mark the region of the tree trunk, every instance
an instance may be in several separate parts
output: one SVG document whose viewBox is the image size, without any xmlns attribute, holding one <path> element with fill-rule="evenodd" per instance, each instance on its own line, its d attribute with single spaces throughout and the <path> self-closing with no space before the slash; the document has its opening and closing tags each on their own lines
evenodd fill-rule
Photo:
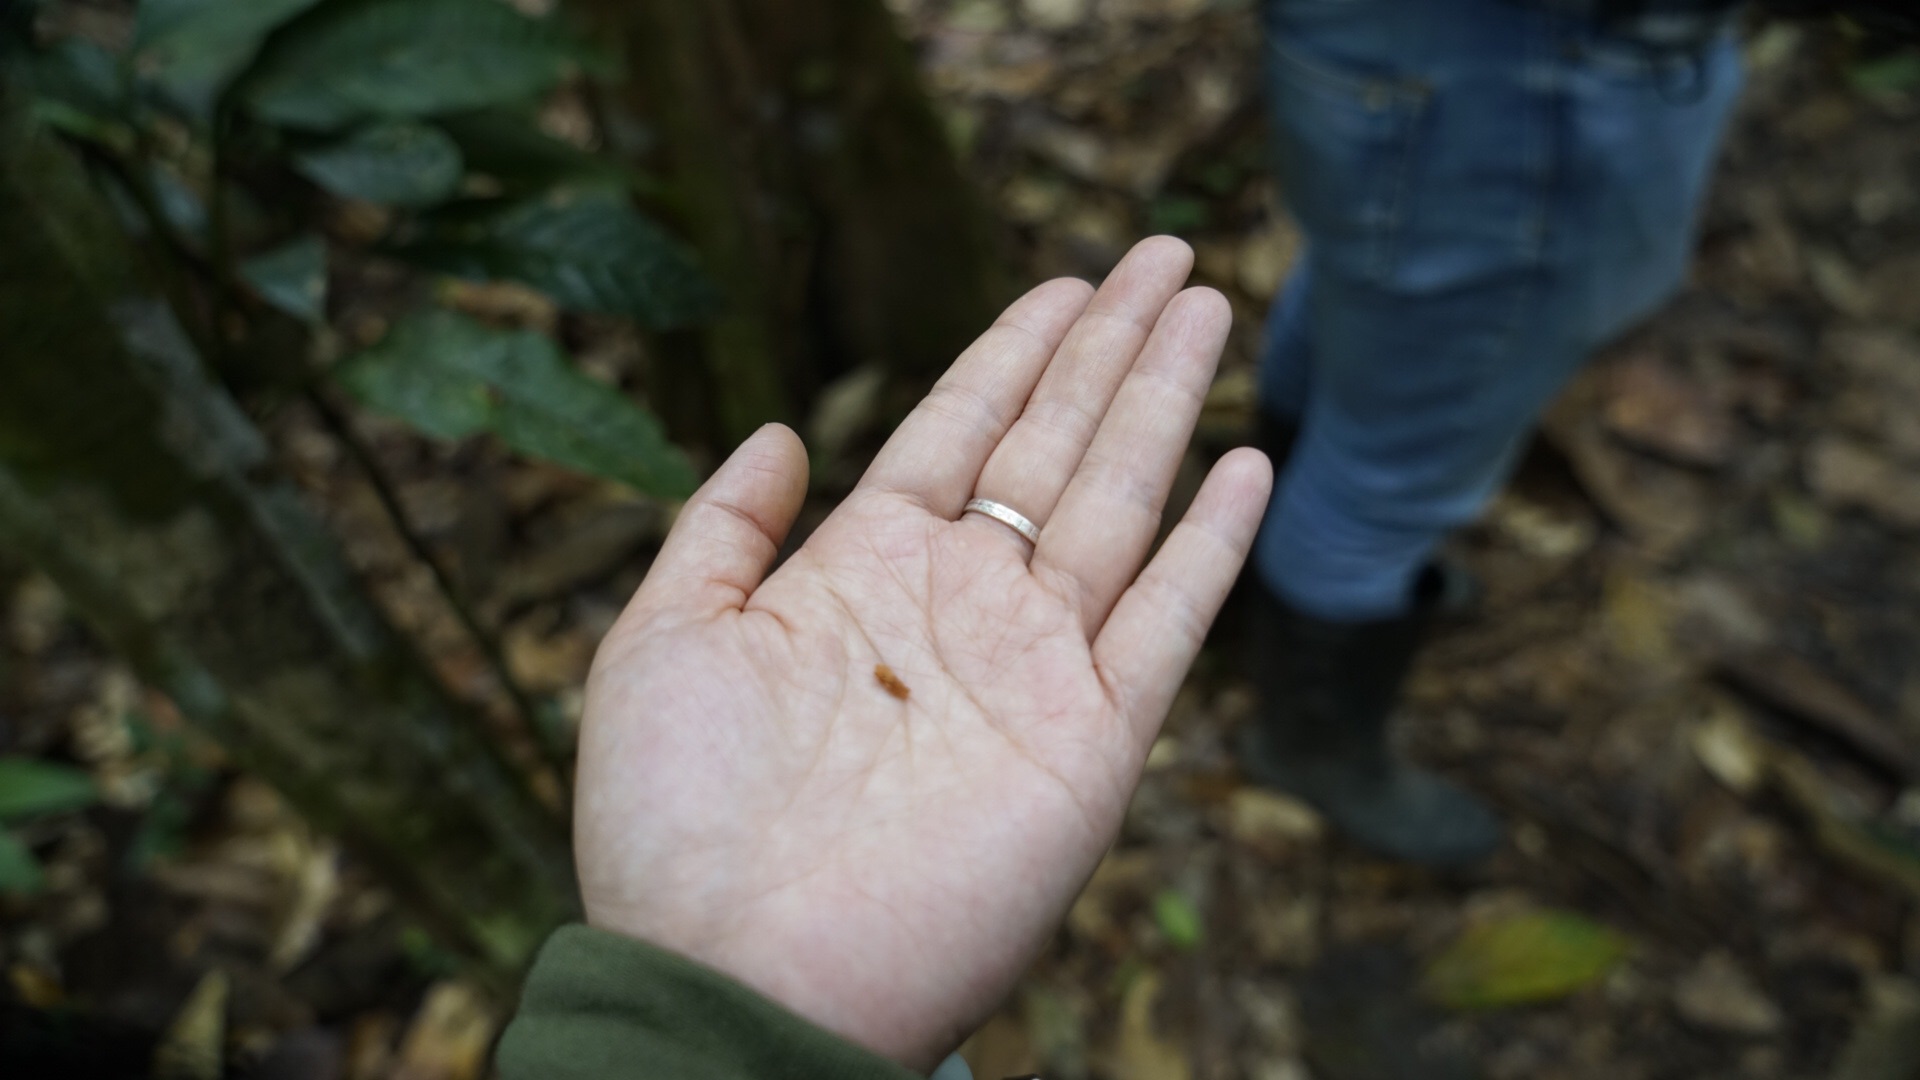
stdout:
<svg viewBox="0 0 1920 1080">
<path fill-rule="evenodd" d="M 634 75 L 624 90 L 627 105 L 654 128 L 688 230 L 729 297 L 728 313 L 708 332 L 705 344 L 718 386 L 720 427 L 736 441 L 766 420 L 791 419 L 785 403 L 806 403 L 827 380 L 856 367 L 877 365 L 915 388 L 936 375 L 994 318 L 1007 295 L 989 219 L 958 165 L 918 81 L 910 54 L 880 0 L 580 0 L 578 6 L 623 47 Z"/>
<path fill-rule="evenodd" d="M 455 705 L 359 590 L 331 536 L 271 464 L 266 442 L 233 401 L 206 376 L 166 305 L 147 298 L 128 274 L 135 257 L 71 155 L 0 108 L 0 541 L 53 578 L 100 636 L 251 770 L 273 783 L 318 827 L 341 834 L 444 933 L 501 972 L 523 964 L 546 931 L 574 910 L 565 831 L 488 748 L 473 719 Z"/>
</svg>

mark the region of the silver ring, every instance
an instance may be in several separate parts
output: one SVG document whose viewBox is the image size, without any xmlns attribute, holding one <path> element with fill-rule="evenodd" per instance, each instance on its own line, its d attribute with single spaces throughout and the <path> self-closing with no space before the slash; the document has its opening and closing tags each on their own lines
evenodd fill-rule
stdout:
<svg viewBox="0 0 1920 1080">
<path fill-rule="evenodd" d="M 975 498 L 966 505 L 963 513 L 976 513 L 986 516 L 1011 528 L 1036 547 L 1039 539 L 1039 529 L 1032 521 L 1007 505 L 987 499 Z"/>
</svg>

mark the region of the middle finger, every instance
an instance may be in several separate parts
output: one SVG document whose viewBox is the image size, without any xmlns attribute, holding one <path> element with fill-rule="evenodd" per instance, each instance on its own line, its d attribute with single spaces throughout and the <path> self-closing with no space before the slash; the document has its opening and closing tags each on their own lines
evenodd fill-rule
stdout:
<svg viewBox="0 0 1920 1080">
<path fill-rule="evenodd" d="M 1107 278 L 1067 337 L 1019 417 L 990 456 L 981 473 L 974 495 L 1008 505 L 1043 529 L 1078 467 L 1118 390 L 1170 300 L 1179 292 L 1192 268 L 1193 252 L 1182 240 L 1158 236 L 1136 245 Z M 961 520 L 964 527 L 994 530 L 1014 544 L 1025 544 L 1011 528 L 971 513 Z"/>
</svg>

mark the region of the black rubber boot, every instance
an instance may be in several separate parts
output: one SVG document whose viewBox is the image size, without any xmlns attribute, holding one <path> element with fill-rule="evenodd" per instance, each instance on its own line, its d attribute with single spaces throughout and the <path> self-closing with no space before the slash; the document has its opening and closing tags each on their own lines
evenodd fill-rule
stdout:
<svg viewBox="0 0 1920 1080">
<path fill-rule="evenodd" d="M 1426 626 L 1448 595 L 1447 575 L 1433 569 L 1422 576 L 1413 614 L 1396 619 L 1354 624 L 1330 623 L 1294 611 L 1256 581 L 1251 589 L 1253 665 L 1260 699 L 1259 717 L 1241 732 L 1240 762 L 1255 781 L 1306 799 L 1352 839 L 1386 856 L 1431 865 L 1459 865 L 1487 856 L 1503 839 L 1503 826 L 1491 811 L 1462 789 L 1393 755 L 1387 726 Z"/>
</svg>

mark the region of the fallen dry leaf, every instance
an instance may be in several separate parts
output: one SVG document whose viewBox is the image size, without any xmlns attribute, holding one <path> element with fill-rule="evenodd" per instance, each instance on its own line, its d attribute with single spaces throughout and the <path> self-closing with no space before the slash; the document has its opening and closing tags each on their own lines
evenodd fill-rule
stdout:
<svg viewBox="0 0 1920 1080">
<path fill-rule="evenodd" d="M 1317 843 L 1324 835 L 1324 822 L 1318 813 L 1305 803 L 1286 795 L 1255 787 L 1242 787 L 1232 792 L 1226 808 L 1230 833 L 1239 841 L 1265 853 L 1280 854 L 1297 845 Z"/>
<path fill-rule="evenodd" d="M 226 1012 L 231 985 L 224 972 L 215 969 L 203 976 L 177 1014 L 154 1052 L 154 1070 L 157 1080 L 220 1080 L 223 1070 Z"/>
<path fill-rule="evenodd" d="M 498 1021 L 486 996 L 474 986 L 458 981 L 444 981 L 431 988 L 403 1040 L 389 1080 L 479 1080 Z"/>
<path fill-rule="evenodd" d="M 1697 758 L 1710 774 L 1737 794 L 1744 796 L 1753 794 L 1765 780 L 1767 764 L 1766 747 L 1754 734 L 1738 707 L 1729 702 L 1717 701 L 1706 719 L 1691 730 L 1689 742 Z"/>
<path fill-rule="evenodd" d="M 1708 954 L 1674 986 L 1674 1004 L 1680 1016 L 1692 1024 L 1711 1030 L 1762 1038 L 1778 1033 L 1786 1021 L 1777 1005 L 1765 995 L 1729 953 L 1718 950 Z"/>
<path fill-rule="evenodd" d="M 1823 502 L 1835 506 L 1862 510 L 1893 526 L 1920 530 L 1920 470 L 1901 466 L 1880 455 L 1875 448 L 1845 437 L 1829 436 L 1814 443 L 1807 453 L 1804 469 L 1807 485 Z"/>
<path fill-rule="evenodd" d="M 1136 977 L 1122 1001 L 1118 1035 L 1113 1054 L 1113 1072 L 1117 1080 L 1191 1080 L 1191 1064 L 1185 1048 L 1166 1038 L 1156 1029 L 1153 1016 L 1160 995 L 1161 981 L 1159 974 L 1148 972 Z"/>
<path fill-rule="evenodd" d="M 1037 29 L 1054 32 L 1070 29 L 1082 23 L 1088 16 L 1091 6 L 1091 0 L 1020 0 L 1021 13 L 1027 24 Z"/>
<path fill-rule="evenodd" d="M 1616 437 L 1636 447 L 1682 464 L 1718 468 L 1728 461 L 1734 445 L 1734 426 L 1724 406 L 1704 387 L 1677 372 L 1652 351 L 1640 351 L 1609 368 L 1603 419 L 1609 431 Z"/>
</svg>

